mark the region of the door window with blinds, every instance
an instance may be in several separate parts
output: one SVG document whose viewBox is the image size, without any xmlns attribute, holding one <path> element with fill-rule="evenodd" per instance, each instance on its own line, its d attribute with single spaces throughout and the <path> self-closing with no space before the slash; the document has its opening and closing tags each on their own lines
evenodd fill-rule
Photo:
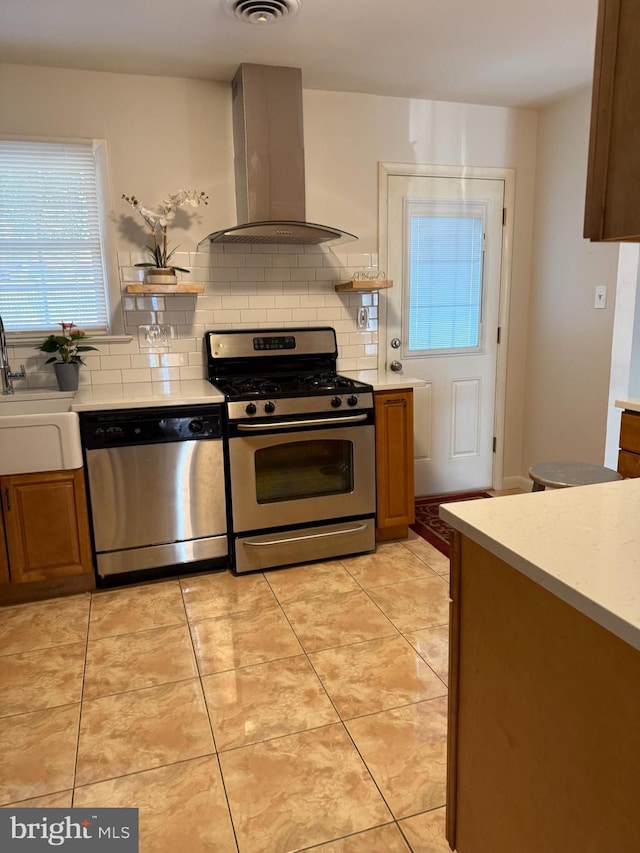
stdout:
<svg viewBox="0 0 640 853">
<path fill-rule="evenodd" d="M 446 352 L 471 352 L 482 347 L 482 318 L 484 243 L 486 208 L 485 204 L 444 201 L 437 201 L 426 203 L 407 200 L 405 206 L 405 262 L 409 280 L 409 298 L 405 303 L 404 321 L 407 332 L 407 355 L 425 356 L 431 353 L 441 355 Z"/>
<path fill-rule="evenodd" d="M 97 151 L 99 144 L 93 141 L 67 142 L 0 140 L 0 310 L 7 332 L 53 331 L 61 321 L 72 322 L 86 331 L 97 333 L 109 331 L 110 324 L 106 267 L 104 255 L 103 227 L 99 161 Z"/>
</svg>

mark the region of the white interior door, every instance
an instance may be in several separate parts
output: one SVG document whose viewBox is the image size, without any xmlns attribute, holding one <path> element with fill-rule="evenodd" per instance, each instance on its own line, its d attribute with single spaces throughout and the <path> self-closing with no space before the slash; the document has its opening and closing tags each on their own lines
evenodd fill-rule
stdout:
<svg viewBox="0 0 640 853">
<path fill-rule="evenodd" d="M 387 255 L 388 275 L 396 284 L 387 294 L 386 367 L 425 380 L 427 386 L 415 390 L 415 472 L 416 496 L 492 488 L 493 482 L 496 383 L 505 183 L 499 179 L 387 175 Z"/>
</svg>

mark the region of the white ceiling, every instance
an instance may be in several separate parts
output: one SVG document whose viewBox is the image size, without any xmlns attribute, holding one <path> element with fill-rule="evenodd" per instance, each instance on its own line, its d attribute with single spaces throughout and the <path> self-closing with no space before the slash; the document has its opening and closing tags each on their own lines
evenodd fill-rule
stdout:
<svg viewBox="0 0 640 853">
<path fill-rule="evenodd" d="M 241 61 L 301 67 L 304 88 L 511 106 L 537 107 L 591 83 L 597 0 L 385 0 L 303 0 L 299 14 L 272 25 L 260 26 L 240 22 L 223 11 L 222 0 L 0 0 L 0 58 L 11 63 L 230 81 Z"/>
</svg>

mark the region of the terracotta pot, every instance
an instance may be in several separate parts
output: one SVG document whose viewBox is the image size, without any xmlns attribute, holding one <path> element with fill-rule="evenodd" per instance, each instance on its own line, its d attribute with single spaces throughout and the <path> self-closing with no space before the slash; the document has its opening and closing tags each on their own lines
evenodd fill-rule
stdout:
<svg viewBox="0 0 640 853">
<path fill-rule="evenodd" d="M 76 362 L 63 363 L 61 362 L 55 362 L 54 368 L 58 385 L 60 391 L 74 391 L 78 389 L 80 364 Z"/>
</svg>

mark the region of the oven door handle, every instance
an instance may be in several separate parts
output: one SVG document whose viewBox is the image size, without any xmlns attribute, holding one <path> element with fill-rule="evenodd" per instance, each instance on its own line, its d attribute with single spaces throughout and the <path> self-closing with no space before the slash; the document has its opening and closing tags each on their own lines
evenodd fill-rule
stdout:
<svg viewBox="0 0 640 853">
<path fill-rule="evenodd" d="M 337 530 L 307 535 L 304 535 L 282 539 L 278 539 L 263 541 L 242 540 L 242 544 L 251 547 L 255 547 L 272 546 L 332 537 L 357 533 L 364 531 L 367 527 L 367 523 L 361 523 L 356 526 L 345 530 Z"/>
<path fill-rule="evenodd" d="M 298 427 L 307 427 L 312 426 L 357 423 L 367 420 L 368 414 L 358 414 L 358 415 L 330 418 L 322 418 L 294 421 L 271 421 L 264 423 L 243 423 L 237 424 L 237 430 L 246 432 L 275 430 L 283 428 Z"/>
</svg>

